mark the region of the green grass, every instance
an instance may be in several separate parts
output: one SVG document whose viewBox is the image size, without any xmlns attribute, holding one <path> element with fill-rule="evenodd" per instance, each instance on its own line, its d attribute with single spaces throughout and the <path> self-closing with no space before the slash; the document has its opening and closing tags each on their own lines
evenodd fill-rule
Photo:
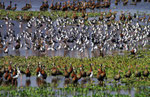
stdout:
<svg viewBox="0 0 150 97">
<path fill-rule="evenodd" d="M 60 11 L 50 11 L 52 12 L 48 11 L 12 11 L 0 10 L 0 19 L 3 19 L 6 15 L 14 20 L 15 20 L 18 15 L 20 15 L 25 16 L 23 15 L 29 16 L 33 16 L 37 17 L 39 15 L 43 15 L 48 17 L 48 16 L 52 18 L 54 21 L 57 17 L 58 14 L 60 16 L 58 17 L 63 17 L 67 14 L 68 17 L 71 18 L 72 18 L 72 16 L 74 12 L 72 11 L 66 11 L 68 12 Z M 88 17 L 92 17 L 99 16 L 102 14 L 98 12 L 89 12 L 88 15 Z M 80 17 L 82 16 L 82 13 L 80 12 L 76 12 L 76 15 Z M 113 12 L 114 15 L 116 12 Z"/>
<path fill-rule="evenodd" d="M 122 90 L 127 91 L 132 91 L 130 87 L 129 89 L 129 86 L 125 86 L 128 87 L 127 90 L 123 89 L 122 87 L 115 87 L 109 86 L 101 87 L 103 86 L 93 85 L 94 86 L 88 85 L 90 86 L 86 85 L 88 86 L 84 88 L 81 86 L 76 87 L 72 86 L 67 87 L 63 88 L 57 88 L 53 89 L 53 88 L 48 86 L 34 87 L 20 87 L 16 88 L 11 86 L 7 87 L 0 87 L 0 96 L 3 97 L 9 97 L 7 96 L 12 97 L 12 96 L 23 97 L 38 97 L 45 96 L 43 97 L 50 96 L 64 96 L 71 95 L 75 97 L 79 97 L 77 96 L 84 97 L 82 96 L 86 97 L 91 95 L 95 97 L 100 97 L 101 95 L 101 97 L 105 96 L 110 97 L 130 97 L 131 95 L 127 93 L 128 94 L 122 94 L 118 91 Z M 146 87 L 143 89 L 139 87 L 135 88 L 134 89 L 135 93 L 134 96 L 137 97 L 148 97 L 149 93 L 149 87 Z M 94 94 L 89 94 L 92 92 Z M 115 92 L 115 94 L 113 94 L 111 93 Z M 14 88 L 12 89 L 9 88 Z"/>
</svg>

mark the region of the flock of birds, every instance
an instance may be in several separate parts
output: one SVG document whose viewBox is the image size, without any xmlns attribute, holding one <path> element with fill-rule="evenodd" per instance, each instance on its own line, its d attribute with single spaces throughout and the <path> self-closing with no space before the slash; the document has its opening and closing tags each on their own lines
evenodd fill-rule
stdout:
<svg viewBox="0 0 150 97">
<path fill-rule="evenodd" d="M 60 75 L 64 76 L 67 83 L 71 83 L 72 82 L 74 84 L 78 83 L 79 80 L 81 80 L 85 81 L 90 79 L 94 76 L 93 69 L 93 64 L 89 64 L 90 68 L 88 71 L 86 71 L 84 65 L 80 65 L 80 69 L 78 73 L 77 71 L 78 70 L 74 68 L 70 62 L 70 66 L 65 65 L 63 66 L 58 65 L 56 66 L 53 62 L 51 70 L 50 68 L 51 74 L 54 77 L 56 77 Z M 0 83 L 5 82 L 9 84 L 16 84 L 19 77 L 20 76 L 24 74 L 26 75 L 26 79 L 29 80 L 31 76 L 30 67 L 28 64 L 26 71 L 25 72 L 21 70 L 20 71 L 19 65 L 17 68 L 16 65 L 13 67 L 10 65 L 12 64 L 11 62 L 7 68 L 4 68 L 6 67 L 1 68 L 0 73 Z M 144 78 L 148 78 L 149 74 L 148 67 L 147 65 L 143 72 L 137 70 L 138 65 L 136 65 L 136 71 L 133 73 L 130 68 L 129 66 L 127 72 L 125 72 L 124 77 L 120 75 L 120 72 L 123 72 L 119 70 L 118 73 L 119 74 L 114 75 L 114 79 L 115 81 L 119 81 L 122 78 L 130 78 L 132 74 L 135 77 L 139 78 L 143 76 Z M 35 69 L 37 70 L 35 70 L 37 78 L 44 80 L 47 78 L 47 74 L 45 70 L 45 66 L 39 63 L 37 67 Z M 97 76 L 96 76 L 98 81 L 102 84 L 105 78 L 107 81 L 107 75 L 105 71 L 105 65 L 103 68 L 102 64 L 100 64 L 97 71 Z"/>
<path fill-rule="evenodd" d="M 86 22 L 84 18 L 80 17 L 78 17 L 74 12 L 73 17 L 72 19 L 71 19 L 67 17 L 60 17 L 59 15 L 55 16 L 56 15 L 50 14 L 54 17 L 59 17 L 54 21 L 49 17 L 43 16 L 39 17 L 35 17 L 33 16 L 26 24 L 25 29 L 24 29 L 23 24 L 23 17 L 19 15 L 19 28 L 24 30 L 22 31 L 20 29 L 17 33 L 14 29 L 16 25 L 12 22 L 12 19 L 7 16 L 4 19 L 5 24 L 1 24 L 0 27 L 0 47 L 4 52 L 4 53 L 8 54 L 10 49 L 14 51 L 19 51 L 20 49 L 27 50 L 39 51 L 39 52 L 43 53 L 50 50 L 51 51 L 56 51 L 62 49 L 70 51 L 74 51 L 74 50 L 78 51 L 82 53 L 85 49 L 90 48 L 91 51 L 97 50 L 100 51 L 100 52 L 103 57 L 104 53 L 104 52 L 111 51 L 116 51 L 120 50 L 131 51 L 131 54 L 135 54 L 138 49 L 138 46 L 142 46 L 142 48 L 149 44 L 150 30 L 150 24 L 149 26 L 150 16 L 148 20 L 147 20 L 145 14 L 143 18 L 135 13 L 133 17 L 130 13 L 127 17 L 122 13 L 120 16 L 120 20 L 113 23 L 111 21 L 115 19 L 116 15 L 112 14 L 112 12 L 109 12 L 109 17 L 105 13 L 99 17 L 99 19 L 95 18 L 91 19 L 88 20 L 88 25 L 85 24 Z M 7 28 L 6 31 L 2 30 L 5 26 Z"/>
<path fill-rule="evenodd" d="M 54 4 L 54 0 L 52 0 L 52 2 L 50 6 L 49 5 L 47 0 L 41 3 L 43 4 L 40 7 L 40 11 L 46 11 L 50 8 L 52 10 L 59 10 L 66 11 L 70 10 L 75 11 L 82 11 L 88 9 L 94 10 L 96 7 L 96 9 L 103 8 L 109 8 L 111 4 L 111 0 L 97 0 L 97 2 L 94 1 L 96 0 L 90 0 L 86 1 L 86 0 L 81 1 L 77 1 L 73 0 L 73 2 L 70 1 L 70 0 L 62 2 L 59 2 L 59 1 Z M 10 5 L 8 5 L 5 9 L 5 5 L 3 1 L 3 3 L 0 2 L 0 9 L 3 9 L 15 11 L 17 8 L 17 4 L 15 4 L 14 8 L 12 5 L 12 1 L 10 1 Z M 22 8 L 23 12 L 24 10 L 28 10 L 32 8 L 31 1 L 31 0 L 30 1 L 30 3 L 26 3 L 26 5 Z M 136 5 L 137 2 L 141 2 L 141 0 L 132 0 L 131 5 Z M 124 6 L 128 4 L 128 0 L 122 0 Z M 115 0 L 115 5 L 119 5 L 117 4 L 122 1 L 118 0 Z M 147 2 L 147 0 L 144 0 L 144 2 Z M 148 0 L 149 1 L 150 3 L 150 0 Z"/>
<path fill-rule="evenodd" d="M 73 1 L 71 4 L 70 0 L 66 1 L 62 3 L 61 2 L 57 2 L 54 4 L 53 5 L 53 0 L 52 1 L 52 2 L 50 6 L 49 7 L 48 1 L 44 2 L 42 2 L 42 5 L 40 7 L 40 11 L 45 11 L 49 9 L 50 8 L 52 10 L 60 10 L 64 11 L 71 10 L 75 11 L 86 10 L 88 8 L 93 9 L 102 7 L 100 8 L 106 8 L 110 7 L 110 2 L 107 0 L 101 1 L 101 4 L 99 0 L 96 4 L 95 1 L 89 0 L 88 2 L 78 1 L 79 2 Z M 17 4 L 15 4 L 14 8 L 12 5 L 12 1 L 10 1 L 10 5 L 8 5 L 5 9 L 5 5 L 3 1 L 3 3 L 0 2 L 0 9 L 3 9 L 15 11 L 17 8 Z M 32 8 L 31 1 L 29 2 L 31 3 L 26 3 L 26 4 L 22 9 L 23 11 L 28 10 Z"/>
</svg>

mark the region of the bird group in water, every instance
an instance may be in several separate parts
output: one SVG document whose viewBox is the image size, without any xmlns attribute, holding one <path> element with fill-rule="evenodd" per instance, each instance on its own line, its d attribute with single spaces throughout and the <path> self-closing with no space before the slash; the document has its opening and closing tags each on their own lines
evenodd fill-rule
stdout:
<svg viewBox="0 0 150 97">
<path fill-rule="evenodd" d="M 109 13 L 104 12 L 99 18 L 94 18 L 90 19 L 89 17 L 86 18 L 90 20 L 85 20 L 86 15 L 85 17 L 81 17 L 80 17 L 76 15 L 76 12 L 74 12 L 72 18 L 67 17 L 61 17 L 58 15 L 51 14 L 51 16 L 56 17 L 57 17 L 55 21 L 50 17 L 47 17 L 43 15 L 40 15 L 36 17 L 34 16 L 17 16 L 18 20 L 16 25 L 12 20 L 12 19 L 7 16 L 2 21 L 6 24 L 1 24 L 0 27 L 0 47 L 3 51 L 5 54 L 9 54 L 9 51 L 16 51 L 23 50 L 25 51 L 32 50 L 32 52 L 37 51 L 43 53 L 50 51 L 66 50 L 69 51 L 78 51 L 82 53 L 87 49 L 88 49 L 92 52 L 96 50 L 99 51 L 102 56 L 106 53 L 103 52 L 112 51 L 130 51 L 132 55 L 133 54 L 137 54 L 136 53 L 139 48 L 140 47 L 144 48 L 145 46 L 149 44 L 150 31 L 150 27 L 149 23 L 150 21 L 150 17 L 147 18 L 146 14 L 143 15 L 145 16 L 141 16 L 135 13 L 134 15 L 133 15 L 129 13 L 126 17 L 124 12 L 121 14 L 118 21 L 115 20 L 117 15 L 110 11 Z M 5 27 L 7 28 L 5 33 L 3 32 Z M 16 31 L 16 27 L 21 30 Z M 88 25 L 85 24 L 88 23 Z M 83 15 L 84 16 L 84 12 Z"/>
<path fill-rule="evenodd" d="M 74 68 L 70 62 L 70 64 L 69 66 L 65 65 L 61 66 L 59 65 L 55 65 L 55 63 L 50 64 L 53 66 L 49 69 L 45 69 L 46 66 L 39 63 L 35 69 L 36 75 L 38 79 L 46 80 L 47 76 L 46 70 L 50 70 L 51 76 L 58 78 L 56 77 L 60 76 L 64 76 L 65 80 L 65 82 L 69 84 L 70 83 L 77 84 L 79 80 L 81 80 L 85 82 L 88 80 L 92 80 L 92 79 L 94 76 L 94 72 L 98 73 L 97 74 L 96 77 L 100 84 L 103 84 L 104 80 L 108 81 L 107 80 L 107 74 L 105 70 L 105 65 L 100 64 L 97 70 L 94 71 L 93 69 L 94 65 L 93 67 L 94 64 L 89 64 L 89 69 L 87 70 L 85 70 L 85 68 L 83 64 L 78 66 L 80 69 Z M 0 73 L 0 79 L 1 83 L 4 82 L 8 83 L 9 84 L 15 84 L 17 83 L 17 79 L 22 75 L 26 75 L 26 79 L 29 80 L 31 76 L 30 65 L 25 66 L 27 67 L 25 71 L 20 70 L 20 68 L 17 64 L 13 66 L 10 64 L 12 64 L 11 62 L 7 68 L 5 67 L 1 68 Z M 122 78 L 129 78 L 133 75 L 135 76 L 133 77 L 139 78 L 143 76 L 144 78 L 148 78 L 149 74 L 148 66 L 147 65 L 143 71 L 138 71 L 138 65 L 136 65 L 136 69 L 133 73 L 130 68 L 132 67 L 128 67 L 128 71 L 123 73 L 125 74 L 122 76 L 121 77 L 120 72 L 124 72 L 120 70 L 119 69 L 118 74 L 114 74 L 114 79 L 115 81 L 119 81 Z"/>
</svg>

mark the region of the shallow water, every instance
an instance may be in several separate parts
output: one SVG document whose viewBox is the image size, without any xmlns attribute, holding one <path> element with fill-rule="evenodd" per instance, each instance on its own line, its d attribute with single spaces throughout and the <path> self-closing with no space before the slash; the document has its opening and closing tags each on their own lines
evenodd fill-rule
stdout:
<svg viewBox="0 0 150 97">
<path fill-rule="evenodd" d="M 109 11 L 111 9 L 113 11 L 122 11 L 137 12 L 137 11 L 144 12 L 150 12 L 150 5 L 149 7 L 150 3 L 149 4 L 148 0 L 146 1 L 148 2 L 144 2 L 144 0 L 141 0 L 141 2 L 137 2 L 137 5 L 131 5 L 132 0 L 129 0 L 128 4 L 125 6 L 123 6 L 123 4 L 121 0 L 120 1 L 118 4 L 119 5 L 115 5 L 114 1 L 116 0 L 111 0 L 111 3 L 110 8 L 95 9 L 94 11 L 98 12 L 101 11 Z M 25 6 L 25 3 L 29 3 L 31 1 L 29 0 L 12 0 L 13 4 L 12 2 L 13 7 L 16 2 L 17 6 L 17 10 L 21 10 L 22 7 Z M 43 0 L 31 0 L 32 7 L 33 8 L 29 10 L 35 11 L 39 11 L 39 9 L 42 4 Z M 11 0 L 1 0 L 1 2 L 5 2 L 5 6 L 8 6 L 9 5 L 9 1 Z M 60 2 L 69 1 L 67 0 L 54 0 L 54 4 L 59 1 Z M 52 0 L 49 1 L 50 0 L 48 0 L 49 4 L 50 6 L 52 2 Z M 89 12 L 92 10 L 88 9 L 87 8 L 87 12 Z M 74 0 L 70 0 L 71 2 Z M 80 0 L 78 1 L 82 1 L 84 0 Z M 97 2 L 96 0 L 94 1 Z M 85 0 L 87 1 L 89 0 Z"/>
<path fill-rule="evenodd" d="M 51 57 L 56 56 L 69 57 L 82 58 L 86 57 L 88 58 L 95 57 L 99 57 L 100 55 L 100 51 L 98 49 L 93 51 L 91 51 L 91 47 L 90 45 L 86 47 L 84 51 L 82 53 L 78 50 L 74 50 L 72 51 L 62 48 L 58 50 L 53 51 L 49 50 L 47 50 L 43 53 L 42 53 L 38 51 L 32 50 L 34 49 L 25 50 L 25 48 L 23 47 L 18 50 L 14 50 L 12 49 L 14 44 L 13 42 L 12 44 L 8 46 L 9 50 L 8 54 L 4 53 L 4 50 L 2 49 L 0 49 L 0 56 L 14 55 L 21 56 L 46 56 L 44 55 Z M 15 35 L 22 33 L 22 32 L 25 28 L 27 24 L 28 23 L 24 22 L 23 21 L 22 26 L 23 27 L 19 28 L 19 21 L 18 21 L 12 20 L 14 21 L 10 21 L 16 25 L 13 28 L 14 32 L 15 30 Z M 5 22 L 4 20 L 0 20 L 0 24 L 4 24 L 4 26 L 4 27 L 0 29 L 1 35 L 2 33 L 2 38 L 4 38 L 4 36 L 8 30 L 8 26 L 6 24 L 5 26 Z M 107 54 L 111 55 L 115 52 L 116 52 L 120 55 L 124 55 L 125 54 L 121 51 L 123 50 L 112 51 L 106 50 L 108 51 L 102 52 L 106 55 Z M 36 30 L 35 27 L 32 27 L 32 29 L 29 29 L 29 32 L 33 33 Z M 91 31 L 92 27 L 88 26 L 91 29 L 87 30 L 90 32 L 88 32 L 91 37 Z M 47 31 L 43 30 L 45 26 L 44 25 L 41 29 L 44 33 Z M 71 27 L 75 27 L 73 26 L 67 26 L 66 30 L 67 29 L 70 29 Z M 72 49 L 73 46 L 74 45 L 70 43 L 69 45 Z M 144 23 L 142 22 L 138 22 L 142 25 L 144 25 Z M 21 43 L 24 43 L 24 40 L 22 40 Z M 55 47 L 58 45 L 56 42 Z M 91 18 L 88 20 L 92 19 L 94 18 Z M 149 37 L 148 40 L 150 40 Z M 80 30 L 80 27 L 79 28 Z M 56 29 L 57 31 L 57 28 Z M 140 42 L 139 43 L 140 45 Z"/>
<path fill-rule="evenodd" d="M 66 79 L 62 76 L 52 77 L 54 76 L 48 76 L 46 80 L 40 79 L 42 78 L 38 78 L 35 76 L 31 76 L 30 78 L 26 78 L 26 77 L 27 76 L 23 75 L 21 76 L 17 79 L 17 87 L 41 87 L 39 86 L 46 84 L 44 85 L 49 84 L 48 87 L 52 87 L 56 94 L 54 95 L 57 96 L 61 96 L 65 95 L 71 97 L 73 96 L 71 95 L 85 95 L 85 92 L 81 93 L 82 92 L 75 91 L 74 93 L 70 92 L 68 93 L 67 91 L 59 90 L 59 88 L 69 87 L 68 80 L 68 79 Z M 115 88 L 117 86 L 125 86 L 125 83 L 121 83 L 121 82 L 114 83 L 114 80 L 110 79 L 105 80 L 103 85 L 99 84 L 99 80 L 98 82 L 97 78 L 90 78 L 92 79 L 86 78 L 86 80 L 83 78 L 82 77 L 79 81 L 77 86 L 79 86 L 85 88 L 88 86 L 86 85 L 93 83 L 93 85 L 102 87 L 102 86 L 106 87 L 104 86 L 109 86 L 113 88 Z M 134 87 L 130 87 L 126 90 L 122 89 L 118 90 L 120 89 L 114 90 L 116 91 L 109 89 L 111 90 L 102 91 L 98 91 L 93 89 L 88 91 L 87 95 L 89 96 L 99 92 L 102 93 L 102 92 L 107 93 L 114 95 L 116 94 L 131 95 L 131 97 L 135 97 L 136 91 Z M 72 83 L 70 78 L 70 80 L 69 80 L 70 84 Z M 0 85 L 3 85 L 4 87 L 4 82 Z M 6 84 L 5 86 L 7 86 Z M 142 87 L 141 88 L 142 90 Z"/>
</svg>

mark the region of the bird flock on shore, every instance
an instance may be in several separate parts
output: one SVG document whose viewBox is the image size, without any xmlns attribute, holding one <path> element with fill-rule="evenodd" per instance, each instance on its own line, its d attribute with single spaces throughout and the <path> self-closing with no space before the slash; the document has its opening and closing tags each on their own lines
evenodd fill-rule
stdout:
<svg viewBox="0 0 150 97">
<path fill-rule="evenodd" d="M 112 2 L 110 1 L 112 0 L 87 0 L 87 1 L 85 0 L 81 1 L 77 0 L 79 1 L 74 0 L 62 1 L 56 1 L 54 4 L 54 0 L 52 0 L 50 5 L 49 6 L 48 0 L 44 0 L 42 3 L 42 4 L 39 9 L 41 11 L 47 11 L 48 9 L 58 11 L 58 10 L 65 11 L 86 11 L 88 9 L 92 10 L 97 9 L 105 8 L 109 8 Z M 15 11 L 17 8 L 17 4 L 15 3 L 13 7 L 12 2 L 11 0 L 10 3 L 7 7 L 5 7 L 5 3 L 0 2 L 0 9 L 3 9 Z M 26 11 L 32 8 L 31 0 L 30 1 L 30 2 L 25 4 L 25 6 L 21 8 L 22 11 Z M 132 0 L 132 2 L 130 2 L 130 5 L 135 5 L 140 2 L 142 1 L 140 0 Z M 122 1 L 121 5 L 122 3 L 124 7 L 125 6 L 127 5 L 129 1 L 127 0 L 122 0 Z M 114 4 L 117 6 L 119 4 L 120 4 L 121 0 L 115 0 Z M 148 2 L 147 1 L 147 0 L 144 0 L 144 2 Z M 148 1 L 149 3 L 150 1 L 150 0 L 148 0 Z"/>
<path fill-rule="evenodd" d="M 66 84 L 73 83 L 73 84 L 77 84 L 79 80 L 81 80 L 85 82 L 88 80 L 92 80 L 92 79 L 94 76 L 94 72 L 96 72 L 96 71 L 93 70 L 94 66 L 93 65 L 95 64 L 89 64 L 89 70 L 85 70 L 85 68 L 83 64 L 79 66 L 80 69 L 78 70 L 77 68 L 73 67 L 71 63 L 70 64 L 69 66 L 65 65 L 63 66 L 59 65 L 55 65 L 55 63 L 51 63 L 52 67 L 49 69 L 51 73 L 51 77 L 52 76 L 56 78 L 59 76 L 64 76 Z M 11 64 L 13 63 L 10 63 L 8 67 L 5 67 L 1 68 L 0 73 L 0 82 L 6 82 L 8 84 L 13 84 L 13 85 L 17 84 L 17 79 L 22 75 L 26 75 L 26 80 L 30 80 L 31 74 L 30 70 L 30 65 L 28 65 L 26 70 L 24 71 L 20 70 L 20 67 L 16 65 L 12 66 Z M 147 65 L 143 71 L 139 71 L 138 69 L 138 65 L 136 65 L 136 70 L 134 72 L 132 71 L 130 66 L 128 67 L 128 71 L 124 73 L 123 77 L 122 75 L 121 77 L 120 72 L 124 72 L 120 70 L 119 70 L 117 74 L 114 75 L 113 79 L 116 81 L 120 81 L 121 78 L 129 78 L 133 75 L 137 78 L 141 78 L 143 76 L 144 78 L 148 78 L 149 76 L 148 66 Z M 38 79 L 46 80 L 47 76 L 48 76 L 45 69 L 46 66 L 41 64 L 42 63 L 38 63 L 38 64 L 35 68 L 36 75 Z M 107 75 L 105 70 L 105 66 L 104 66 L 101 64 L 100 64 L 97 70 L 97 73 L 96 77 L 100 84 L 103 84 L 104 80 L 108 81 L 107 80 Z"/>
</svg>

